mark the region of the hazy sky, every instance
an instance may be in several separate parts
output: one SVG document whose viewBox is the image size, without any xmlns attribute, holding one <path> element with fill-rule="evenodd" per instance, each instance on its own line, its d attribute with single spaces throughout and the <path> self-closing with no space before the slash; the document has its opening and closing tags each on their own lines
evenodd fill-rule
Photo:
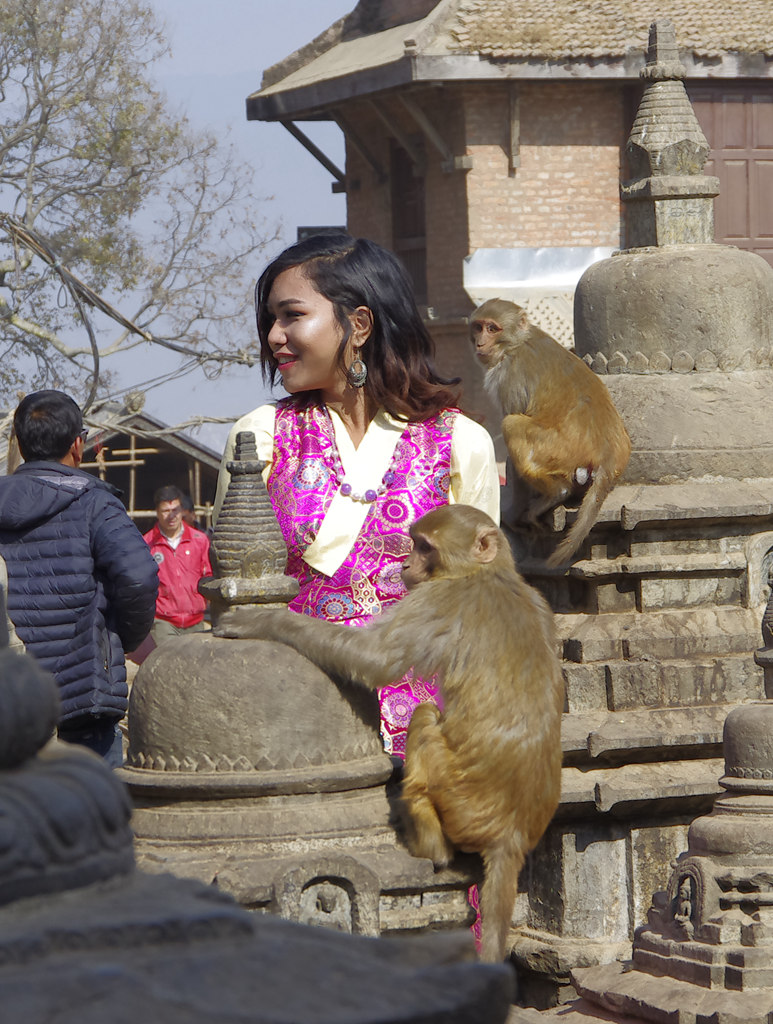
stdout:
<svg viewBox="0 0 773 1024">
<path fill-rule="evenodd" d="M 283 240 L 269 255 L 295 240 L 296 225 L 345 224 L 345 197 L 331 194 L 331 175 L 280 125 L 246 120 L 245 97 L 259 88 L 263 70 L 292 53 L 356 6 L 354 0 L 151 0 L 160 17 L 166 24 L 173 51 L 171 59 L 157 67 L 157 77 L 174 107 L 183 107 L 193 125 L 208 126 L 229 134 L 241 157 L 254 167 L 253 193 L 260 201 L 259 213 L 271 227 L 281 222 Z M 241 367 L 211 383 L 199 372 L 147 392 L 146 411 L 173 425 L 196 415 L 237 416 L 261 403 L 265 394 L 258 369 Z M 343 139 L 336 125 L 314 123 L 301 126 L 339 166 L 343 166 Z M 221 448 L 229 427 L 205 427 L 193 435 L 216 450 Z M 136 353 L 127 367 L 122 367 L 120 381 L 123 388 L 141 383 L 147 364 L 138 367 Z M 173 365 L 163 353 L 153 350 L 153 374 Z M 265 261 L 255 266 L 255 278 L 259 276 Z"/>
</svg>

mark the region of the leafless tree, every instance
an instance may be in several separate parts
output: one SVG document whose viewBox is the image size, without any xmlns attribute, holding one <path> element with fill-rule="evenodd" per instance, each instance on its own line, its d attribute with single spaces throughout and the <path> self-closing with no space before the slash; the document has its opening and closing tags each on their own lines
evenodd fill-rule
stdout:
<svg viewBox="0 0 773 1024">
<path fill-rule="evenodd" d="M 60 386 L 84 392 L 94 377 L 95 348 L 101 360 L 147 341 L 116 321 L 95 313 L 96 342 L 90 342 L 79 312 L 79 302 L 63 284 L 60 271 L 63 266 L 148 335 L 183 353 L 196 353 L 214 367 L 232 359 L 247 359 L 255 332 L 250 313 L 250 285 L 255 273 L 256 255 L 277 233 L 257 220 L 260 202 L 253 194 L 253 172 L 211 133 L 194 131 L 184 116 L 172 110 L 151 77 L 154 66 L 167 52 L 167 41 L 150 4 L 137 0 L 5 0 L 0 6 L 0 405 L 21 387 Z M 12 224 L 43 240 L 55 259 L 54 266 L 42 259 Z"/>
</svg>

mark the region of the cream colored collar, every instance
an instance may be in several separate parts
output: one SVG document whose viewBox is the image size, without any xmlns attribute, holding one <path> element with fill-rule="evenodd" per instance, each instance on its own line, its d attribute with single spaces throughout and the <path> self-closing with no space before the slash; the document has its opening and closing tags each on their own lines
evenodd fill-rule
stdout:
<svg viewBox="0 0 773 1024">
<path fill-rule="evenodd" d="M 379 410 L 369 425 L 360 446 L 355 448 L 343 422 L 337 412 L 329 411 L 341 463 L 347 483 L 351 484 L 353 491 L 360 493 L 379 487 L 392 461 L 397 443 L 407 423 L 396 419 L 383 409 Z M 371 505 L 344 497 L 339 491 L 335 494 L 315 539 L 303 554 L 304 562 L 328 576 L 332 576 L 341 566 L 357 540 Z"/>
</svg>

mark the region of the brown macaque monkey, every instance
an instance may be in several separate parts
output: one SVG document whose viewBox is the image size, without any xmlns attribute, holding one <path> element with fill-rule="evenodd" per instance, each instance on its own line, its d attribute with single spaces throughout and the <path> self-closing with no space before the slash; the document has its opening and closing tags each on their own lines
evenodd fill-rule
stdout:
<svg viewBox="0 0 773 1024">
<path fill-rule="evenodd" d="M 478 358 L 486 368 L 486 388 L 497 398 L 503 411 L 502 434 L 516 474 L 538 495 L 527 511 L 526 519 L 533 524 L 539 515 L 569 498 L 584 494 L 575 522 L 546 563 L 551 567 L 561 566 L 570 559 L 590 531 L 604 501 L 628 463 L 632 442 L 602 380 L 579 358 L 529 321 L 523 308 L 509 301 L 492 298 L 478 307 L 471 316 L 471 335 Z"/>
<path fill-rule="evenodd" d="M 423 677 L 437 676 L 443 711 L 428 703 L 417 706 L 408 729 L 402 800 L 410 852 L 442 866 L 450 861 L 454 848 L 480 853 L 485 869 L 480 895 L 483 959 L 502 960 L 523 861 L 548 826 L 559 800 L 561 763 L 560 725 L 563 702 L 563 682 L 549 605 L 517 574 L 506 538 L 486 514 L 470 506 L 450 505 L 431 511 L 410 528 L 414 546 L 401 571 L 410 594 L 368 627 L 356 630 L 283 610 L 234 610 L 215 627 L 219 635 L 271 639 L 290 645 L 334 677 L 352 679 L 375 689 L 399 679 L 411 666 Z"/>
</svg>

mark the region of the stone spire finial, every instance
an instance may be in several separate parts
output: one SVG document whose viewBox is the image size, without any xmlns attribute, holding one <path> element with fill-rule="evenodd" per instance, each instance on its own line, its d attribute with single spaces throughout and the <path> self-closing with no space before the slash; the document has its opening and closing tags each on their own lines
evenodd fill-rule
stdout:
<svg viewBox="0 0 773 1024">
<path fill-rule="evenodd" d="M 679 59 L 674 30 L 670 21 L 663 19 L 653 23 L 650 30 L 647 64 L 640 76 L 645 84 L 644 92 L 626 148 L 632 180 L 621 186 L 621 197 L 628 205 L 628 248 L 677 244 L 700 244 L 714 241 L 713 198 L 720 192 L 718 179 L 702 173 L 710 149 L 687 96 L 683 82 L 685 70 Z"/>
<path fill-rule="evenodd" d="M 214 578 L 200 581 L 199 591 L 212 602 L 213 617 L 216 621 L 227 606 L 232 605 L 286 603 L 298 593 L 298 582 L 284 573 L 287 561 L 287 548 L 276 520 L 262 475 L 265 464 L 257 458 L 255 435 L 251 432 L 240 432 L 236 438 L 235 458 L 227 463 L 231 479 L 213 534 L 212 555 Z"/>
<path fill-rule="evenodd" d="M 681 63 L 673 25 L 669 19 L 665 18 L 656 21 L 651 24 L 649 32 L 647 56 L 647 63 L 639 76 L 644 80 L 680 80 L 686 78 L 686 69 Z"/>
</svg>

